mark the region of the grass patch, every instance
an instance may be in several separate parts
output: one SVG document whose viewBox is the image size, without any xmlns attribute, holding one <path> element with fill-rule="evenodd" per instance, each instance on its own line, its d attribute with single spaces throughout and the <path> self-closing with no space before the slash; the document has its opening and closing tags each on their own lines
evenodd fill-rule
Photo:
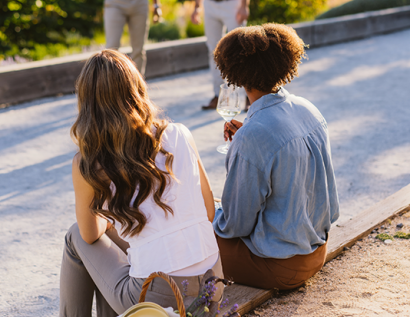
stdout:
<svg viewBox="0 0 410 317">
<path fill-rule="evenodd" d="M 410 239 L 410 233 L 407 233 L 407 234 L 403 232 L 399 231 L 394 235 L 395 238 L 404 239 Z"/>
<path fill-rule="evenodd" d="M 389 240 L 394 240 L 393 236 L 390 235 L 385 233 L 381 233 L 381 234 L 376 235 L 376 238 L 382 241 L 388 240 L 391 239 Z"/>
</svg>

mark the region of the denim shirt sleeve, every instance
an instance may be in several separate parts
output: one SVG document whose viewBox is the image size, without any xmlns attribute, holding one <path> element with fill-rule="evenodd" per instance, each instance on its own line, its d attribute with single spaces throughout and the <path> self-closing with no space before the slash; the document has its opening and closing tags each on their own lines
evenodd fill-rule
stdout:
<svg viewBox="0 0 410 317">
<path fill-rule="evenodd" d="M 238 154 L 230 157 L 227 163 L 227 176 L 222 196 L 222 209 L 216 210 L 215 218 L 213 223 L 214 229 L 218 236 L 225 238 L 245 237 L 250 235 L 253 231 L 258 221 L 258 215 L 270 190 L 269 191 L 270 180 L 266 179 L 266 175 L 252 164 Z"/>
</svg>

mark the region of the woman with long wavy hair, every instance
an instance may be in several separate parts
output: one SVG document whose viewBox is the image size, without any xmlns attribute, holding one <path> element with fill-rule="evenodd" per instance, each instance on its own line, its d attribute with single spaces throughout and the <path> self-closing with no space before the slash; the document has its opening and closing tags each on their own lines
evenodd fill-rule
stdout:
<svg viewBox="0 0 410 317">
<path fill-rule="evenodd" d="M 211 223 L 214 216 L 214 204 L 209 182 L 189 130 L 182 125 L 169 123 L 158 118 L 159 111 L 149 99 L 146 84 L 129 58 L 113 50 L 105 50 L 91 57 L 86 63 L 77 81 L 78 117 L 71 130 L 72 135 L 80 150 L 73 159 L 72 172 L 75 196 L 77 223 L 70 228 L 66 236 L 61 272 L 60 291 L 60 316 L 91 316 L 93 295 L 96 294 L 97 316 L 116 316 L 137 303 L 143 282 L 152 272 L 161 271 L 173 276 L 179 286 L 183 280 L 188 280 L 187 297 L 197 297 L 202 275 L 210 268 L 221 278 L 222 272 L 217 245 Z M 170 287 L 161 281 L 154 280 L 146 298 L 163 306 L 177 306 Z M 219 302 L 221 291 L 213 297 Z"/>
</svg>

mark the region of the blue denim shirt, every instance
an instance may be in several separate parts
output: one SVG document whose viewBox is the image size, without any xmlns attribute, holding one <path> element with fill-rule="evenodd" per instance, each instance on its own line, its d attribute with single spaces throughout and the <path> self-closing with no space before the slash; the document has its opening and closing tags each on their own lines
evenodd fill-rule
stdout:
<svg viewBox="0 0 410 317">
<path fill-rule="evenodd" d="M 240 237 L 255 256 L 269 258 L 284 258 L 312 253 L 319 246 L 324 244 L 332 223 L 339 218 L 339 205 L 326 121 L 316 107 L 305 99 L 289 93 L 282 87 L 278 93 L 265 95 L 253 103 L 249 110 L 243 126 L 236 132 L 225 162 L 227 175 L 222 197 L 222 208 L 217 210 L 213 224 L 216 234 L 223 238 L 231 238 Z"/>
</svg>

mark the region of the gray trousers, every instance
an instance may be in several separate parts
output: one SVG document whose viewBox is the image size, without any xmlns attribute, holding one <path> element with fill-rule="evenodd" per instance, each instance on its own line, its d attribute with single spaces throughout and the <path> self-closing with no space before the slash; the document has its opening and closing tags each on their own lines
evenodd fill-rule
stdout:
<svg viewBox="0 0 410 317">
<path fill-rule="evenodd" d="M 240 26 L 236 20 L 236 13 L 240 3 L 238 0 L 228 0 L 222 1 L 204 0 L 204 14 L 205 34 L 207 38 L 207 44 L 209 55 L 209 63 L 212 76 L 215 97 L 219 95 L 220 86 L 223 82 L 220 72 L 216 67 L 213 56 L 213 51 L 224 34 Z"/>
<path fill-rule="evenodd" d="M 149 25 L 148 10 L 148 0 L 105 0 L 104 11 L 104 25 L 106 40 L 106 47 L 112 49 L 118 49 L 120 46 L 120 41 L 125 24 L 128 24 L 130 38 L 130 42 L 132 49 L 131 58 L 136 64 L 138 69 L 143 76 L 145 74 L 146 60 L 146 54 L 143 46 L 148 36 Z"/>
<path fill-rule="evenodd" d="M 129 272 L 130 266 L 128 262 L 126 253 L 122 250 L 127 245 L 121 244 L 115 230 L 110 232 L 109 236 L 105 234 L 93 244 L 89 245 L 82 238 L 77 224 L 74 224 L 66 234 L 64 251 L 61 269 L 60 286 L 60 317 L 66 316 L 87 317 L 91 316 L 93 296 L 95 292 L 98 317 L 115 317 L 122 313 L 130 307 L 138 302 L 143 283 L 145 279 L 130 277 Z M 146 297 L 146 301 L 154 302 L 164 307 L 171 307 L 178 309 L 174 294 L 166 281 L 156 278 L 150 285 Z M 190 302 L 198 295 L 202 275 L 187 277 L 172 277 L 182 291 L 181 282 L 186 279 L 189 283 L 187 295 L 183 301 Z M 213 268 L 216 276 L 223 277 L 220 258 Z M 223 287 L 218 287 L 218 291 L 214 298 L 219 301 L 222 295 Z"/>
</svg>

